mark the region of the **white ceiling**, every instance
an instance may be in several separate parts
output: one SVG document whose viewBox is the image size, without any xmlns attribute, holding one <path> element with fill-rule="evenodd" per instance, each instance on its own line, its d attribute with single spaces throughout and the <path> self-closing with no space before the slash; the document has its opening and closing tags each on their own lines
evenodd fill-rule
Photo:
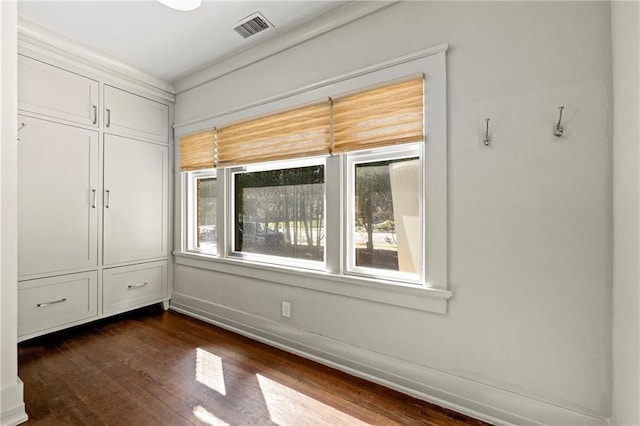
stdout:
<svg viewBox="0 0 640 426">
<path fill-rule="evenodd" d="M 303 24 L 341 4 L 344 0 L 302 1 L 205 1 L 199 9 L 189 12 L 174 11 L 154 0 L 142 1 L 22 1 L 17 4 L 19 15 L 40 24 L 69 38 L 100 51 L 169 82 L 173 82 L 195 71 L 248 48 L 264 42 L 276 36 Z M 232 29 L 235 23 L 258 10 L 276 27 L 257 34 L 245 40 Z"/>
</svg>

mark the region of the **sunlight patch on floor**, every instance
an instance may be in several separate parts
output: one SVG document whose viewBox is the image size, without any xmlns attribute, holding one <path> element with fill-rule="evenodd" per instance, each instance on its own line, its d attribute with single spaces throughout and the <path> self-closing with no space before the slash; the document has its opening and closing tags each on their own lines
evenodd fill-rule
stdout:
<svg viewBox="0 0 640 426">
<path fill-rule="evenodd" d="M 202 406 L 195 406 L 193 409 L 193 413 L 199 420 L 208 425 L 215 426 L 230 426 L 229 424 L 221 420 Z"/>
<path fill-rule="evenodd" d="M 222 360 L 219 356 L 213 354 L 201 348 L 196 348 L 196 380 L 200 383 L 216 391 L 222 395 L 226 395 L 226 390 L 223 371 Z"/>
<path fill-rule="evenodd" d="M 334 425 L 366 425 L 362 421 L 321 402 L 274 381 L 259 374 L 256 374 L 269 414 L 270 420 L 282 426 L 317 425 L 321 424 Z"/>
</svg>

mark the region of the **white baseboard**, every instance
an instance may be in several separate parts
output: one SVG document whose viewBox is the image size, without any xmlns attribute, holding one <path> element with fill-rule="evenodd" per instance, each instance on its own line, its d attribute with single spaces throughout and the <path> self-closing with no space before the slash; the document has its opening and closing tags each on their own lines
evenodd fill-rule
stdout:
<svg viewBox="0 0 640 426">
<path fill-rule="evenodd" d="M 23 400 L 23 382 L 17 377 L 17 383 L 12 386 L 4 388 L 1 391 L 0 399 L 2 402 L 0 414 L 0 426 L 14 426 L 26 422 L 28 418 Z"/>
<path fill-rule="evenodd" d="M 179 293 L 173 293 L 170 309 L 221 327 L 253 339 L 399 391 L 412 396 L 478 419 L 499 425 L 607 425 L 607 419 L 597 417 L 464 378 L 337 341 L 280 323 Z"/>
</svg>

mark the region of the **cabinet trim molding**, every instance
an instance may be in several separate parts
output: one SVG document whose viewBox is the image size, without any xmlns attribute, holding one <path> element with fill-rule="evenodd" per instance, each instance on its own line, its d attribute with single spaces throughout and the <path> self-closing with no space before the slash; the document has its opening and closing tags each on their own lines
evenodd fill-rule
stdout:
<svg viewBox="0 0 640 426">
<path fill-rule="evenodd" d="M 90 71 L 94 70 L 99 72 L 101 81 L 105 77 L 118 83 L 132 86 L 136 89 L 153 94 L 171 102 L 175 102 L 175 90 L 173 85 L 153 75 L 118 60 L 88 46 L 81 45 L 24 17 L 18 17 L 18 39 L 21 46 L 26 47 L 49 57 L 55 55 L 58 59 L 77 62 L 80 67 Z"/>
</svg>

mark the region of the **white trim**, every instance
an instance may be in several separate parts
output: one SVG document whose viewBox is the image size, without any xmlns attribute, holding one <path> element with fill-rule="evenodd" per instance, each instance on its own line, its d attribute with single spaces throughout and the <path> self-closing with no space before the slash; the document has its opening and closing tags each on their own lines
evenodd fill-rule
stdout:
<svg viewBox="0 0 640 426">
<path fill-rule="evenodd" d="M 345 205 L 343 222 L 346 229 L 344 242 L 345 263 L 344 267 L 345 275 L 363 276 L 419 284 L 424 283 L 424 248 L 426 239 L 420 235 L 424 226 L 424 163 L 423 142 L 419 142 L 391 146 L 364 151 L 347 152 L 344 156 L 344 175 L 346 180 L 343 205 Z M 355 172 L 356 166 L 373 162 L 404 159 L 416 157 L 419 159 L 420 167 L 418 191 L 419 216 L 420 220 L 419 234 L 415 236 L 420 239 L 420 252 L 419 256 L 422 261 L 419 266 L 420 270 L 416 273 L 411 273 L 360 266 L 356 266 L 356 251 L 354 237 L 355 232 L 353 219 L 356 215 L 355 198 Z"/>
<path fill-rule="evenodd" d="M 169 309 L 215 325 L 269 345 L 337 369 L 435 404 L 496 425 L 567 425 L 572 424 L 607 425 L 609 421 L 567 407 L 563 407 L 441 371 L 350 345 L 280 323 L 175 292 Z"/>
<path fill-rule="evenodd" d="M 175 90 L 173 85 L 146 72 L 129 65 L 89 46 L 83 45 L 24 17 L 18 16 L 18 38 L 20 45 L 41 54 L 50 55 L 54 54 L 62 58 L 76 62 L 82 66 L 107 74 L 111 80 L 115 80 L 120 84 L 124 83 L 144 92 L 149 92 L 171 102 L 175 102 Z"/>
<path fill-rule="evenodd" d="M 28 418 L 23 400 L 23 382 L 18 378 L 16 378 L 17 382 L 12 386 L 1 389 L 1 398 L 2 402 L 0 405 L 2 407 L 2 411 L 0 411 L 0 426 L 14 426 L 26 422 Z M 7 409 L 6 405 L 11 405 Z"/>
<path fill-rule="evenodd" d="M 230 55 L 203 69 L 195 72 L 174 82 L 177 95 L 259 61 L 344 25 L 387 7 L 398 0 L 388 0 L 373 2 L 348 2 L 325 13 L 307 24 L 300 26 L 258 45 L 238 53 Z"/>
<path fill-rule="evenodd" d="M 224 117 L 244 111 L 269 104 L 316 90 L 355 78 L 393 67 L 437 54 L 446 52 L 449 47 L 446 43 L 426 49 L 363 68 L 332 78 L 308 85 L 298 89 L 279 95 L 268 98 L 231 109 L 211 114 L 174 124 L 174 128 L 180 130 L 177 134 L 181 136 L 214 127 L 204 122 Z M 319 98 L 313 100 L 315 103 Z M 179 129 L 183 127 L 187 129 Z"/>
<path fill-rule="evenodd" d="M 185 247 L 188 252 L 213 256 L 218 256 L 220 252 L 217 246 L 217 237 L 216 241 L 215 251 L 208 251 L 202 248 L 196 247 L 196 236 L 199 232 L 197 220 L 197 207 L 196 202 L 197 196 L 196 191 L 197 181 L 203 179 L 214 179 L 216 182 L 216 190 L 217 190 L 217 169 L 208 169 L 189 172 L 185 172 L 186 190 L 186 201 L 184 215 L 186 227 L 185 230 Z M 216 191 L 216 204 L 221 201 Z M 215 231 L 217 236 L 218 229 Z"/>
<path fill-rule="evenodd" d="M 190 253 L 174 252 L 176 264 L 186 266 L 278 284 L 303 288 L 325 293 L 334 294 L 390 305 L 399 306 L 411 309 L 441 314 L 446 314 L 447 308 L 447 301 L 453 296 L 451 291 L 414 285 L 405 285 L 391 282 L 352 276 L 341 276 L 329 274 L 323 271 L 303 269 L 252 262 L 243 259 L 223 258 L 218 258 Z"/>
<path fill-rule="evenodd" d="M 216 118 L 187 125 L 176 131 L 178 136 L 208 128 L 222 126 L 245 119 L 259 116 L 324 98 L 350 92 L 365 87 L 369 87 L 419 73 L 425 75 L 425 99 L 429 100 L 425 106 L 425 118 L 426 122 L 423 160 L 425 201 L 424 206 L 425 215 L 423 231 L 425 240 L 424 251 L 425 264 L 424 275 L 424 288 L 446 290 L 448 286 L 448 197 L 447 153 L 446 86 L 446 53 L 448 45 L 445 44 L 394 59 L 301 89 L 268 102 L 259 103 L 248 109 L 240 109 L 228 114 L 217 114 Z M 402 301 L 390 303 L 433 312 L 446 313 L 446 303 L 433 307 L 429 303 L 427 308 L 413 305 L 404 297 L 400 296 Z M 334 274 L 338 272 L 340 260 L 330 259 L 327 255 L 329 270 Z M 383 299 L 370 299 L 360 293 L 356 296 L 342 292 L 340 284 L 336 289 L 336 293 L 386 303 Z M 327 291 L 327 287 L 319 284 L 313 288 L 322 291 Z M 281 282 L 282 276 L 276 276 L 273 282 Z M 393 288 L 392 284 L 380 287 Z M 230 225 L 227 219 L 225 230 Z M 220 266 L 210 266 L 215 270 Z M 225 179 L 230 176 L 225 172 Z M 208 260 L 201 260 L 201 265 Z M 227 209 L 225 216 L 230 215 Z M 370 283 L 375 280 L 364 280 Z M 396 300 L 390 295 L 390 300 Z M 334 221 L 340 219 L 332 217 Z"/>
</svg>

